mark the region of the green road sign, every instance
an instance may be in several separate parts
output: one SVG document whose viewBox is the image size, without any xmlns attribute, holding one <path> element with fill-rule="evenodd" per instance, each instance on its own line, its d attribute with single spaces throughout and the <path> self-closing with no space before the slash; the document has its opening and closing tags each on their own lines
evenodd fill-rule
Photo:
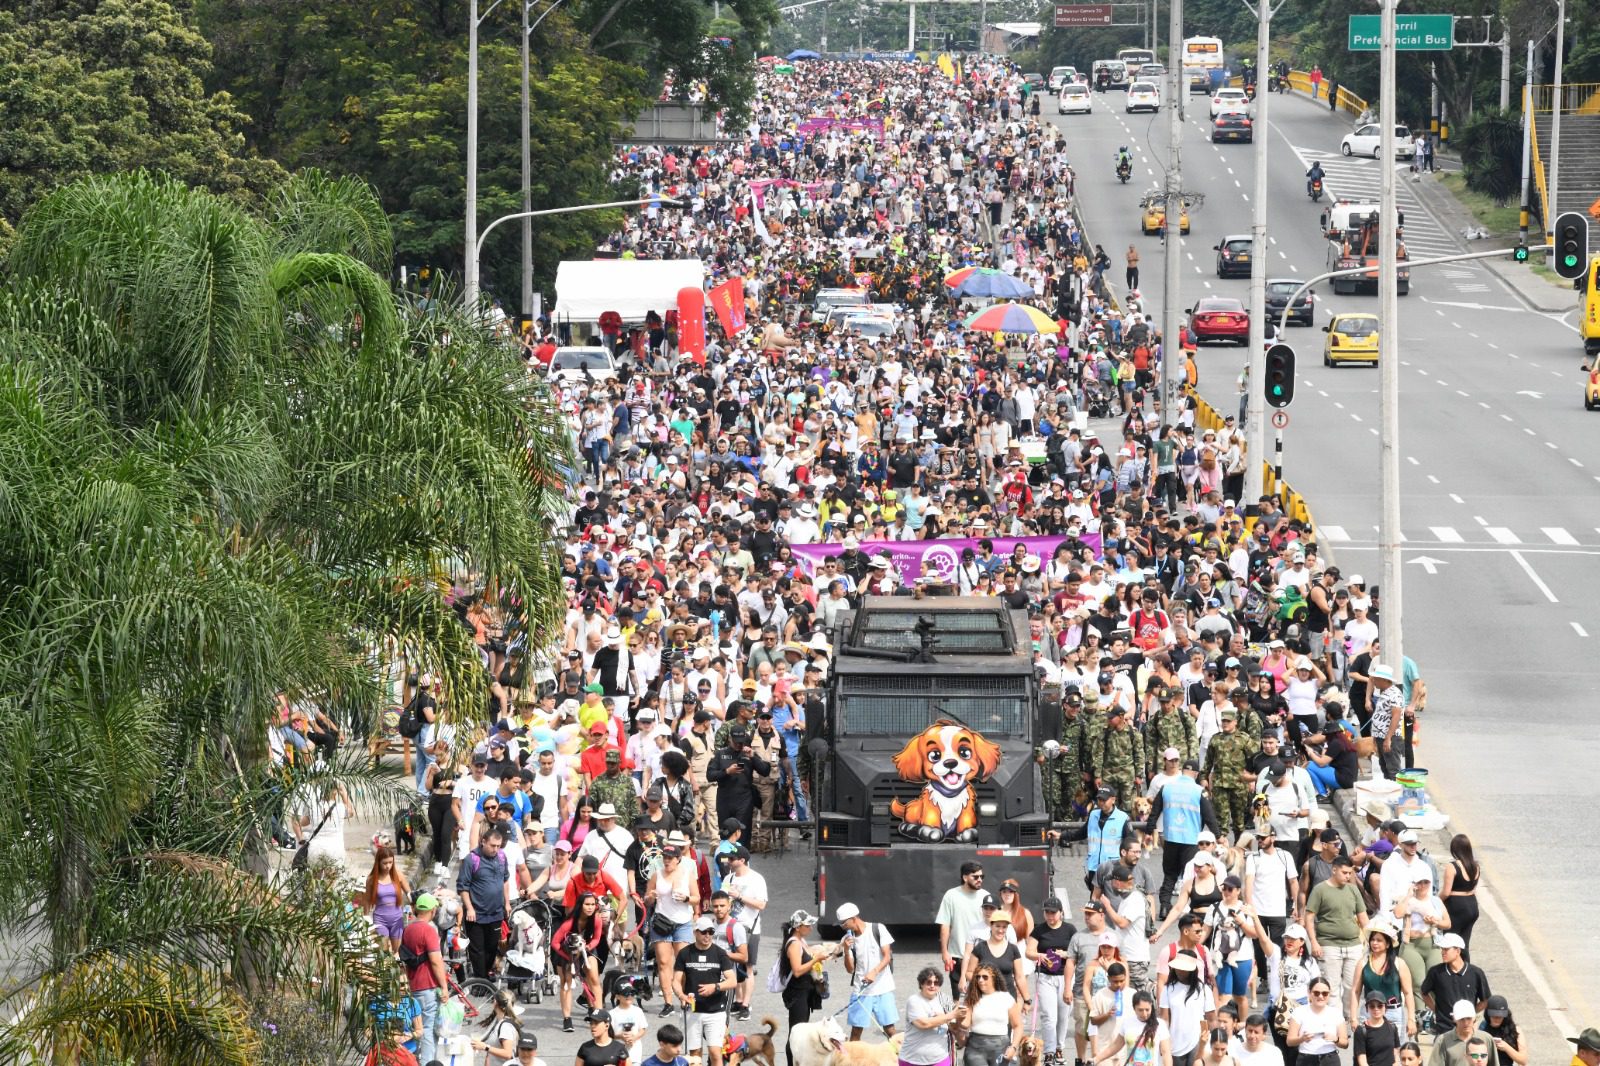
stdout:
<svg viewBox="0 0 1600 1066">
<path fill-rule="evenodd" d="M 1396 50 L 1404 51 L 1450 50 L 1454 45 L 1454 17 L 1448 14 L 1431 14 L 1405 15 L 1396 16 Z M 1349 20 L 1348 51 L 1379 51 L 1381 46 L 1381 15 L 1350 15 Z"/>
</svg>

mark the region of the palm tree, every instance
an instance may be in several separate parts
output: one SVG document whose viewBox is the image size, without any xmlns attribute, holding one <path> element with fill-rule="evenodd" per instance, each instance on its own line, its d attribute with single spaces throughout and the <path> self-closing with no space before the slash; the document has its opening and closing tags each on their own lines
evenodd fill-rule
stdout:
<svg viewBox="0 0 1600 1066">
<path fill-rule="evenodd" d="M 514 624 L 534 631 L 553 623 L 560 601 L 552 530 L 563 509 L 556 469 L 571 462 L 565 424 L 507 348 L 455 314 L 418 314 L 396 302 L 373 269 L 387 258 L 388 236 L 370 190 L 310 173 L 288 184 L 262 220 L 208 194 L 145 175 L 93 179 L 57 190 L 22 221 L 0 293 L 0 743 L 13 785 L 0 809 L 0 935 L 26 946 L 0 1034 L 0 1061 L 246 1063 L 257 1047 L 250 998 L 265 989 L 311 997 L 347 1036 L 360 1032 L 371 999 L 392 994 L 396 973 L 376 960 L 335 890 L 313 880 L 287 893 L 261 879 L 268 828 L 286 790 L 343 780 L 362 801 L 386 803 L 394 790 L 349 763 L 287 782 L 268 765 L 266 733 L 277 693 L 311 697 L 352 716 L 374 716 L 381 700 L 372 649 L 396 646 L 443 677 L 444 689 L 460 706 L 481 706 L 482 669 L 448 599 L 451 569 L 468 569 L 515 610 Z"/>
</svg>

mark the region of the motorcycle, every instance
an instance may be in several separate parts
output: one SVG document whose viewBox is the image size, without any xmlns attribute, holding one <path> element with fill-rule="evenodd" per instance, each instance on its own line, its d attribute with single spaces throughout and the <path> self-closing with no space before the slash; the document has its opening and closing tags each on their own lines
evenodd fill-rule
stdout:
<svg viewBox="0 0 1600 1066">
<path fill-rule="evenodd" d="M 1323 194 L 1323 186 L 1322 179 L 1318 178 L 1314 178 L 1309 181 L 1308 186 L 1308 195 L 1313 202 L 1320 202 Z"/>
<path fill-rule="evenodd" d="M 1278 75 L 1273 78 L 1273 87 L 1276 92 L 1280 94 L 1286 94 L 1290 88 L 1288 76 Z"/>
<path fill-rule="evenodd" d="M 1131 163 L 1125 160 L 1118 163 L 1116 169 L 1116 173 L 1121 183 L 1125 184 L 1129 181 L 1131 174 Z"/>
<path fill-rule="evenodd" d="M 1248 101 L 1254 101 L 1256 94 L 1256 83 L 1253 81 L 1245 84 L 1244 89 Z"/>
</svg>

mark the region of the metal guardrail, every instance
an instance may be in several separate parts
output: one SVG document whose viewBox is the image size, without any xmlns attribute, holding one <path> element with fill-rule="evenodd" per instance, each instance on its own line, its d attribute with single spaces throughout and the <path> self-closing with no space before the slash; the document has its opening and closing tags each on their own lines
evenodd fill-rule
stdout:
<svg viewBox="0 0 1600 1066">
<path fill-rule="evenodd" d="M 1560 103 L 1562 114 L 1600 114 L 1600 83 L 1564 83 L 1560 88 Z M 1532 108 L 1533 112 L 1552 113 L 1556 101 L 1556 87 L 1552 84 L 1535 84 L 1532 88 Z"/>
<path fill-rule="evenodd" d="M 1532 166 L 1535 184 L 1539 196 L 1541 211 L 1540 215 L 1542 232 L 1549 233 L 1551 217 L 1545 166 L 1542 159 L 1537 130 L 1537 109 L 1528 109 L 1532 155 Z M 1524 107 L 1527 108 L 1529 88 L 1524 85 Z"/>
<path fill-rule="evenodd" d="M 1273 495 L 1290 519 L 1298 520 L 1315 531 L 1315 525 L 1305 498 L 1291 487 L 1287 480 L 1280 480 L 1275 477 L 1273 464 L 1263 459 L 1263 495 Z M 1196 401 L 1196 424 L 1202 429 L 1220 430 L 1224 424 L 1223 416 L 1194 389 L 1185 385 L 1185 390 Z"/>
</svg>

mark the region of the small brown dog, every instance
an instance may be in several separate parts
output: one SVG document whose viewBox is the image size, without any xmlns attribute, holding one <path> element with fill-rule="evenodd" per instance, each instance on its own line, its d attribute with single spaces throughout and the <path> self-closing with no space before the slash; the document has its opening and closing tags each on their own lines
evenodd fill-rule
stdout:
<svg viewBox="0 0 1600 1066">
<path fill-rule="evenodd" d="M 765 1066 L 777 1066 L 778 1047 L 774 1038 L 780 1024 L 771 1016 L 763 1016 L 760 1020 L 766 1032 L 756 1032 L 733 1038 L 730 1042 L 729 1052 L 725 1059 L 726 1066 L 739 1066 L 743 1064 Z"/>
<path fill-rule="evenodd" d="M 1354 745 L 1359 760 L 1369 760 L 1377 754 L 1377 741 L 1370 736 L 1363 736 L 1355 739 Z"/>
<path fill-rule="evenodd" d="M 899 1052 L 905 1035 L 902 1030 L 884 1042 L 848 1041 L 834 1054 L 831 1066 L 897 1066 Z"/>
<path fill-rule="evenodd" d="M 1018 1066 L 1040 1066 L 1042 1055 L 1042 1042 L 1039 1037 L 1029 1036 L 1023 1039 L 1018 1047 Z"/>
</svg>

